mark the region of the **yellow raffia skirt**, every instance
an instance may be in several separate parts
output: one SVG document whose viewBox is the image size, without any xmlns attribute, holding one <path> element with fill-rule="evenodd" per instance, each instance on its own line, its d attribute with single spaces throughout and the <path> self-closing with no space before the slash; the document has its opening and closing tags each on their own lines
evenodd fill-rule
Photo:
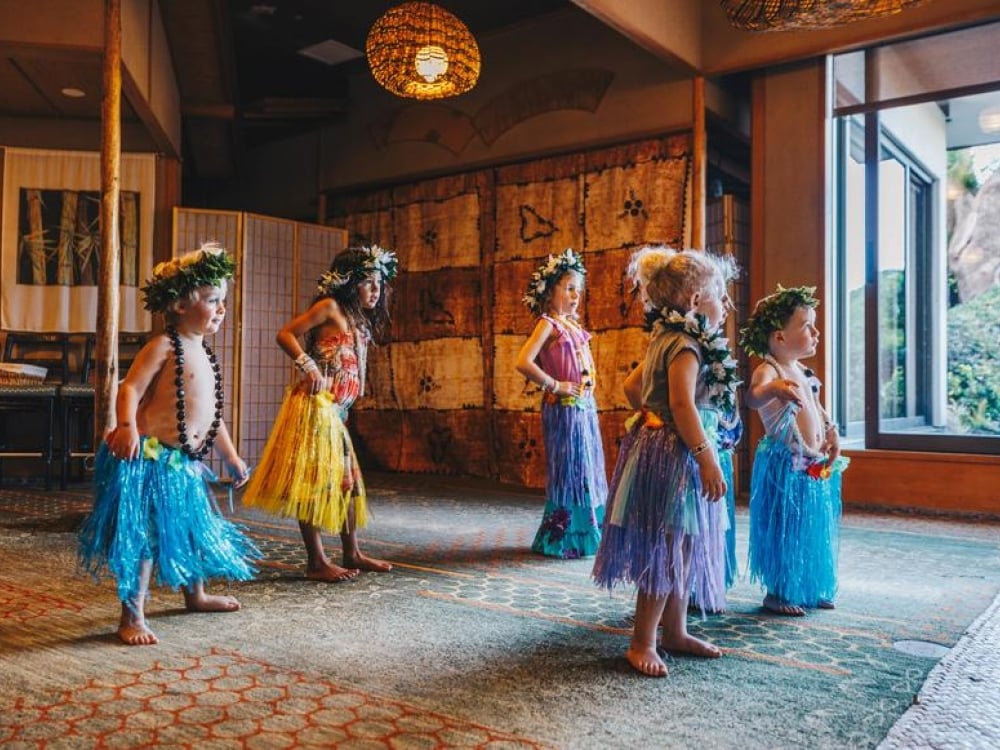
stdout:
<svg viewBox="0 0 1000 750">
<path fill-rule="evenodd" d="M 296 519 L 330 532 L 341 532 L 353 502 L 353 527 L 363 527 L 367 522 L 366 493 L 348 431 L 340 415 L 341 410 L 329 392 L 312 395 L 293 387 L 287 394 L 275 422 L 261 458 L 243 494 L 242 502 L 245 506 L 258 508 L 273 515 Z M 345 473 L 353 468 L 354 485 L 345 490 Z"/>
</svg>

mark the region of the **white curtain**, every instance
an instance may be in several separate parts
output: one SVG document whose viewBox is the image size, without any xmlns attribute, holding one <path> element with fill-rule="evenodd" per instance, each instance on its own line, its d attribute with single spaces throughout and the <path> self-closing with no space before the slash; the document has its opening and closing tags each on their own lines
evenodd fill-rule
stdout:
<svg viewBox="0 0 1000 750">
<path fill-rule="evenodd" d="M 100 157 L 97 153 L 6 148 L 4 152 L 2 231 L 0 253 L 0 325 L 4 330 L 75 333 L 95 332 L 97 310 L 96 255 L 100 250 L 89 240 L 82 241 L 73 223 L 78 214 L 78 191 L 101 191 Z M 139 225 L 131 235 L 127 226 L 121 242 L 133 236 L 139 245 L 128 253 L 137 265 L 129 271 L 132 280 L 120 286 L 120 331 L 143 332 L 151 328 L 151 316 L 143 310 L 139 285 L 151 275 L 155 178 L 155 156 L 150 154 L 122 154 L 120 190 L 136 194 L 138 205 L 132 217 Z M 61 195 L 62 203 L 61 217 L 53 217 L 51 210 L 45 212 L 44 235 L 38 234 L 45 196 Z M 84 256 L 92 258 L 87 267 L 90 278 L 83 277 L 75 266 Z M 126 205 L 136 196 L 126 196 Z M 45 272 L 55 264 L 55 273 Z"/>
</svg>

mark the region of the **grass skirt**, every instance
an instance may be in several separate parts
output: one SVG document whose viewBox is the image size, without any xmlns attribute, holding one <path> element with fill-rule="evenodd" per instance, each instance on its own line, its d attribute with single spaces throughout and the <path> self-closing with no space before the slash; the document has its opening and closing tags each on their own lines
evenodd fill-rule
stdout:
<svg viewBox="0 0 1000 750">
<path fill-rule="evenodd" d="M 722 548 L 710 551 L 714 561 L 707 573 L 715 578 L 709 586 L 693 587 L 691 594 L 691 604 L 704 611 L 718 613 L 724 612 L 727 606 L 726 593 L 737 577 L 738 569 L 736 556 L 734 467 L 732 446 L 734 442 L 730 437 L 721 435 L 719 415 L 717 410 L 699 408 L 699 415 L 709 441 L 716 446 L 716 453 L 727 487 L 725 497 L 718 502 L 726 504 L 723 511 L 709 513 L 708 518 L 710 524 L 723 523 L 725 528 L 721 531 L 712 527 L 708 533 L 709 544 L 716 544 L 722 539 Z M 705 600 L 700 599 L 700 592 L 707 592 L 710 598 Z"/>
<path fill-rule="evenodd" d="M 207 482 L 215 478 L 205 465 L 184 455 L 180 450 L 161 446 L 154 438 L 142 438 L 142 458 L 129 461 L 112 457 L 105 442 L 101 444 L 96 459 L 94 480 L 95 490 L 94 507 L 79 532 L 78 559 L 81 568 L 99 578 L 108 573 L 116 578 L 119 600 L 130 601 L 138 597 L 140 565 L 151 559 L 156 583 L 176 588 L 211 579 L 249 580 L 256 572 L 248 560 L 261 558 L 259 551 L 237 526 L 222 516 Z"/>
<path fill-rule="evenodd" d="M 259 508 L 270 514 L 295 519 L 332 533 L 339 533 L 347 519 L 349 507 L 354 503 L 354 527 L 363 527 L 367 522 L 366 493 L 348 431 L 343 421 L 340 408 L 327 391 L 313 396 L 294 387 L 288 392 L 276 419 L 261 458 L 243 494 L 242 501 L 245 506 Z M 345 470 L 354 467 L 354 486 L 348 490 L 343 489 Z"/>
<path fill-rule="evenodd" d="M 603 536 L 593 570 L 593 577 L 598 584 L 609 589 L 624 583 L 633 584 L 645 595 L 655 597 L 690 593 L 698 603 L 724 601 L 724 552 L 727 523 L 725 509 L 720 502 L 711 503 L 703 499 L 697 464 L 688 449 L 669 426 L 650 427 L 640 422 L 633 425 L 622 444 L 612 482 Z"/>
<path fill-rule="evenodd" d="M 751 484 L 749 568 L 751 580 L 762 583 L 767 592 L 788 603 L 809 607 L 816 606 L 820 600 L 833 601 L 837 588 L 837 562 L 841 508 L 841 471 L 839 467 L 826 479 L 813 478 L 804 471 L 793 468 L 796 456 L 784 443 L 766 436 L 758 445 L 753 464 Z"/>
<path fill-rule="evenodd" d="M 546 502 L 543 512 L 543 519 L 532 545 L 533 552 L 564 559 L 594 556 L 599 545 L 608 489 L 602 443 L 595 403 L 592 398 L 581 398 L 568 405 L 542 403 L 542 423 L 547 465 Z"/>
</svg>

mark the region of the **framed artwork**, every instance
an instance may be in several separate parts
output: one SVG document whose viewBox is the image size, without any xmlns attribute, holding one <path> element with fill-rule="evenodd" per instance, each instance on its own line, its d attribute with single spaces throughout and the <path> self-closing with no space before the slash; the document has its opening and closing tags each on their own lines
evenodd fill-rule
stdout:
<svg viewBox="0 0 1000 750">
<path fill-rule="evenodd" d="M 21 187 L 19 196 L 17 284 L 28 285 L 96 286 L 99 277 L 100 223 L 101 197 L 99 191 L 53 190 Z M 141 221 L 138 212 L 141 195 L 133 191 L 120 191 L 119 234 L 121 249 L 121 285 L 132 287 L 138 286 L 138 253 Z"/>
<path fill-rule="evenodd" d="M 4 149 L 2 246 L 0 250 L 0 327 L 11 330 L 46 333 L 73 333 L 92 332 L 96 329 L 97 287 L 101 241 L 100 212 L 100 159 L 98 153 Z M 118 233 L 120 250 L 119 306 L 120 310 L 119 329 L 124 332 L 143 332 L 151 328 L 151 316 L 143 309 L 139 287 L 152 271 L 152 231 L 155 182 L 155 155 L 122 154 Z"/>
</svg>

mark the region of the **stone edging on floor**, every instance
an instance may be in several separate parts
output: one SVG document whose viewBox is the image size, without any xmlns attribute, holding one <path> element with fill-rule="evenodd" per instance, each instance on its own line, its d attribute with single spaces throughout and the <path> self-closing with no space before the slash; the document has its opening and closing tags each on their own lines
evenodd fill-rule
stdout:
<svg viewBox="0 0 1000 750">
<path fill-rule="evenodd" d="M 968 629 L 952 649 L 931 672 L 911 706 L 892 727 L 877 750 L 912 750 L 952 748 L 1000 748 L 1000 669 L 1000 595 L 988 608 Z"/>
</svg>

